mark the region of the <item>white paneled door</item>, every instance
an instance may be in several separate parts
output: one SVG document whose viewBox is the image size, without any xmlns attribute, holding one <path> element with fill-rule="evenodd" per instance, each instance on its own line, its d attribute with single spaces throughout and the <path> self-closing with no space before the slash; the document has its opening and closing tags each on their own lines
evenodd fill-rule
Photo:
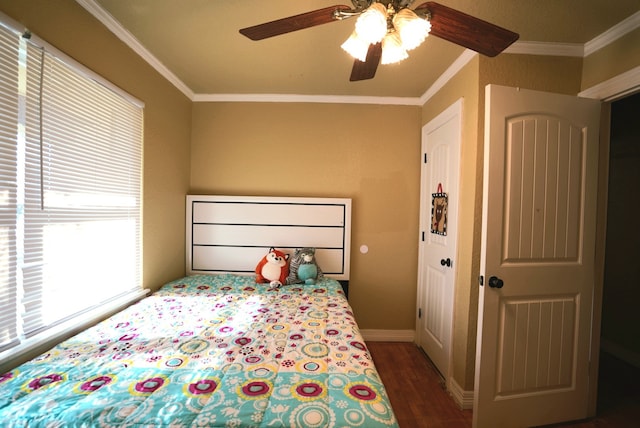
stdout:
<svg viewBox="0 0 640 428">
<path fill-rule="evenodd" d="M 461 129 L 462 99 L 455 103 L 423 127 L 422 142 L 421 203 L 421 231 L 419 251 L 417 341 L 445 378 L 449 379 L 449 364 L 451 356 L 451 341 L 453 318 L 454 290 L 456 261 L 458 188 Z"/>
<path fill-rule="evenodd" d="M 482 247 L 477 350 L 473 421 L 474 428 L 527 427 L 585 418 L 588 411 L 590 336 L 593 310 L 595 240 L 600 106 L 599 101 L 554 94 L 489 85 L 486 89 L 485 144 Z"/>
</svg>

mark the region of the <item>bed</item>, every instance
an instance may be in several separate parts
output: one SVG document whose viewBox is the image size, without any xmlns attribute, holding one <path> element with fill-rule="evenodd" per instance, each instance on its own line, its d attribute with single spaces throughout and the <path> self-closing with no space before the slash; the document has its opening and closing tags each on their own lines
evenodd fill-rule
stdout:
<svg viewBox="0 0 640 428">
<path fill-rule="evenodd" d="M 3 427 L 269 427 L 397 427 L 395 416 L 380 378 L 361 335 L 345 293 L 349 267 L 351 201 L 347 199 L 257 198 L 191 196 L 187 197 L 187 276 L 164 284 L 158 291 L 89 329 L 65 341 L 40 356 L 0 376 L 0 420 Z M 260 257 L 272 246 L 284 251 L 314 246 L 324 275 L 313 284 L 292 284 L 279 287 L 256 283 L 252 271 Z"/>
</svg>

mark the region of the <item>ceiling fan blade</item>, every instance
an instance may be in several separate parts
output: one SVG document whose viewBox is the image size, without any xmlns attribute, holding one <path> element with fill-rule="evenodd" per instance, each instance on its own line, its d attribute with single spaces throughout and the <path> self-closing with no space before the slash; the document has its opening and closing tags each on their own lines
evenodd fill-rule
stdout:
<svg viewBox="0 0 640 428">
<path fill-rule="evenodd" d="M 427 2 L 415 7 L 416 14 L 428 10 L 431 15 L 431 30 L 430 34 L 441 38 L 488 56 L 493 57 L 502 52 L 519 38 L 519 34 L 451 8 L 434 2 Z"/>
<path fill-rule="evenodd" d="M 323 24 L 339 20 L 335 14 L 335 10 L 344 11 L 349 11 L 353 9 L 345 5 L 336 5 L 280 19 L 250 27 L 240 29 L 239 32 L 252 40 L 259 40 Z"/>
<path fill-rule="evenodd" d="M 354 60 L 350 81 L 357 81 L 371 79 L 375 76 L 380 60 L 382 53 L 382 43 L 370 44 L 365 61 Z"/>
</svg>

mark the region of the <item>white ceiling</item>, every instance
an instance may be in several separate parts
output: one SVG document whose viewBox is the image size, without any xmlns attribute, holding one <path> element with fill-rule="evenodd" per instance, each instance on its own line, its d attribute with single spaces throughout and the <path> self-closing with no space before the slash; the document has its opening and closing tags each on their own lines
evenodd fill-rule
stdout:
<svg viewBox="0 0 640 428">
<path fill-rule="evenodd" d="M 348 81 L 353 61 L 340 47 L 354 28 L 355 19 L 339 21 L 259 41 L 252 41 L 237 32 L 241 28 L 337 4 L 351 5 L 351 1 L 317 0 L 76 0 L 167 76 L 187 95 L 195 99 L 232 94 L 236 96 L 265 94 L 367 97 L 421 97 L 460 55 L 464 54 L 466 49 L 432 36 L 403 62 L 393 65 L 380 65 L 374 79 L 356 82 Z M 438 2 L 519 33 L 521 38 L 512 46 L 511 51 L 563 52 L 582 57 L 585 48 L 608 30 L 623 22 L 637 28 L 640 18 L 640 0 L 439 0 Z M 423 3 L 417 0 L 412 7 Z"/>
</svg>

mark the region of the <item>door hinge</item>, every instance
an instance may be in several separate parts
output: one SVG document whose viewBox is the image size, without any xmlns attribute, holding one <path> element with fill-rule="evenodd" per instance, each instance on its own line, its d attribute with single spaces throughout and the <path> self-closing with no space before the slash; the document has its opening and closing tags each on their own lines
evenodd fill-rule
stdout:
<svg viewBox="0 0 640 428">
<path fill-rule="evenodd" d="M 424 153 L 424 161 L 422 161 L 426 164 L 428 162 L 428 158 L 427 153 Z"/>
<path fill-rule="evenodd" d="M 420 320 L 422 315 L 421 311 L 421 308 L 419 308 L 418 311 L 418 317 Z"/>
<path fill-rule="evenodd" d="M 425 233 L 423 230 L 421 233 L 421 239 L 423 243 L 425 240 Z"/>
</svg>

